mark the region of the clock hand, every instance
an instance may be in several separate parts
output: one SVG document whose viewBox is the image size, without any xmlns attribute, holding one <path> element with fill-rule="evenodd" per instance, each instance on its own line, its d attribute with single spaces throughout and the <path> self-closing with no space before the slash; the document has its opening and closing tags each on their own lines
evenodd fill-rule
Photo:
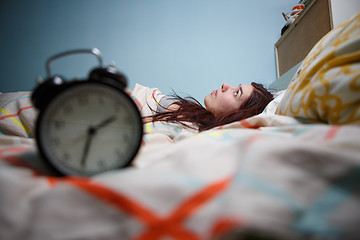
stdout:
<svg viewBox="0 0 360 240">
<path fill-rule="evenodd" d="M 95 132 L 99 129 L 109 124 L 115 120 L 116 118 L 115 114 L 114 116 L 112 116 L 104 120 L 98 124 L 93 127 L 95 130 Z"/>
<path fill-rule="evenodd" d="M 115 115 L 104 120 L 98 124 L 94 126 L 90 126 L 87 133 L 87 138 L 86 140 L 82 158 L 81 161 L 81 165 L 84 167 L 86 163 L 86 161 L 89 151 L 90 147 L 93 137 L 97 132 L 97 130 L 109 124 L 115 120 L 116 119 Z"/>
<path fill-rule="evenodd" d="M 88 130 L 87 138 L 85 144 L 85 146 L 83 151 L 83 155 L 81 160 L 81 164 L 84 168 L 86 161 L 89 151 L 90 147 L 94 134 L 95 136 L 96 130 L 94 127 L 90 126 Z"/>
</svg>

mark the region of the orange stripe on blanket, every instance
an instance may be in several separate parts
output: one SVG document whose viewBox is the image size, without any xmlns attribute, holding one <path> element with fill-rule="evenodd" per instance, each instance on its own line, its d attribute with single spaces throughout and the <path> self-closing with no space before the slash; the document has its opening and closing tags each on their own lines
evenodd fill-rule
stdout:
<svg viewBox="0 0 360 240">
<path fill-rule="evenodd" d="M 87 179 L 73 178 L 67 178 L 66 181 L 81 189 L 82 189 L 89 193 L 121 210 L 124 210 L 130 214 L 134 215 L 142 220 L 146 223 L 150 224 L 158 219 L 148 210 L 139 204 L 123 195 L 97 183 L 92 182 Z"/>
<path fill-rule="evenodd" d="M 212 184 L 208 186 L 194 195 L 190 198 L 182 203 L 182 204 L 177 210 L 173 212 L 169 218 L 173 221 L 177 221 L 179 222 L 183 220 L 199 207 L 208 201 L 220 192 L 225 189 L 228 184 L 230 181 L 230 179 L 226 179 Z"/>
<path fill-rule="evenodd" d="M 148 209 L 147 209 L 139 203 L 118 192 L 116 192 L 104 186 L 86 179 L 67 178 L 65 181 L 85 191 L 120 210 L 125 211 L 137 218 L 147 225 L 144 232 L 134 239 L 140 240 L 153 239 L 158 239 L 165 236 L 171 236 L 177 239 L 195 240 L 200 239 L 195 233 L 185 228 L 182 223 L 194 212 L 201 206 L 203 205 L 225 189 L 230 181 L 230 179 L 226 179 L 209 185 L 204 188 L 186 200 L 167 217 L 160 217 Z"/>
<path fill-rule="evenodd" d="M 143 105 L 141 103 L 137 98 L 133 98 L 134 102 L 137 104 L 141 111 L 143 109 Z"/>
<path fill-rule="evenodd" d="M 157 89 L 152 92 L 152 96 L 153 100 L 157 103 L 155 104 L 159 104 L 160 103 L 156 100 L 155 96 L 155 92 L 156 94 Z"/>
<path fill-rule="evenodd" d="M 230 181 L 230 179 L 227 179 L 214 183 L 206 187 L 185 201 L 167 218 L 161 220 L 147 229 L 147 232 L 143 233 L 137 240 L 156 239 L 160 238 L 162 236 L 170 235 L 177 239 L 192 240 L 199 239 L 196 235 L 188 230 L 184 229 L 181 223 L 187 219 L 195 210 L 213 198 L 219 193 L 224 190 Z"/>
<path fill-rule="evenodd" d="M 324 142 L 325 141 L 333 139 L 341 127 L 337 125 L 333 126 L 332 126 L 325 136 L 324 138 Z"/>
<path fill-rule="evenodd" d="M 245 120 L 241 120 L 239 121 L 245 128 L 258 129 L 259 127 L 260 126 L 250 124 L 250 123 Z"/>
<path fill-rule="evenodd" d="M 33 106 L 29 106 L 21 108 L 20 108 L 18 112 L 14 114 L 11 114 L 0 117 L 0 120 L 7 119 L 5 118 L 10 118 L 19 116 L 22 111 L 33 108 Z"/>
<path fill-rule="evenodd" d="M 0 158 L 7 162 L 8 164 L 19 167 L 25 167 L 34 170 L 32 166 L 31 166 L 23 160 L 20 156 L 14 154 L 19 154 L 30 149 L 30 147 L 9 147 L 11 148 L 7 148 L 0 150 Z"/>
<path fill-rule="evenodd" d="M 215 239 L 220 238 L 222 234 L 223 235 L 230 231 L 236 229 L 240 229 L 238 228 L 243 227 L 243 223 L 238 220 L 239 219 L 231 218 L 225 218 L 223 219 L 219 219 L 214 225 L 211 232 L 212 232 L 212 237 Z"/>
<path fill-rule="evenodd" d="M 38 170 L 28 163 L 21 157 L 14 154 L 19 154 L 26 151 L 30 149 L 30 147 L 10 147 L 12 148 L 7 148 L 0 150 L 0 158 L 7 162 L 9 164 L 16 167 L 21 167 L 29 169 L 32 173 L 33 178 L 34 177 L 44 177 L 43 173 L 38 172 Z M 54 179 L 56 178 L 50 177 L 47 178 L 50 179 Z"/>
<path fill-rule="evenodd" d="M 20 116 L 18 115 L 23 111 L 27 109 L 33 108 L 33 106 L 22 107 L 16 114 L 11 114 L 5 109 L 0 107 L 0 111 L 6 115 L 0 118 L 0 120 L 1 120 L 9 118 L 16 124 L 23 129 L 24 129 L 27 134 L 30 134 L 31 132 L 31 130 L 25 125 L 24 125 L 14 117 Z"/>
<path fill-rule="evenodd" d="M 222 125 L 216 128 L 213 128 L 217 130 L 222 130 L 224 127 L 224 125 Z"/>
<path fill-rule="evenodd" d="M 159 90 L 157 89 L 155 89 L 155 91 L 154 89 L 151 95 L 152 96 L 148 95 L 148 97 L 153 99 L 155 102 L 155 104 L 159 104 L 159 101 L 157 101 L 156 96 L 155 97 L 157 91 Z"/>
</svg>

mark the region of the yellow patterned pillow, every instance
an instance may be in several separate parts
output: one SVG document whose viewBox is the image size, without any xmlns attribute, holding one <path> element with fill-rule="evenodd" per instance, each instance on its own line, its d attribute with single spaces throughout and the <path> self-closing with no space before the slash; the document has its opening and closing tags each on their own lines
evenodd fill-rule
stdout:
<svg viewBox="0 0 360 240">
<path fill-rule="evenodd" d="M 318 42 L 309 53 L 299 68 L 299 70 L 290 83 L 287 90 L 276 111 L 277 114 L 291 116 L 304 119 L 323 122 L 331 124 L 337 124 L 360 123 L 360 11 L 355 16 L 351 18 L 331 31 Z"/>
</svg>

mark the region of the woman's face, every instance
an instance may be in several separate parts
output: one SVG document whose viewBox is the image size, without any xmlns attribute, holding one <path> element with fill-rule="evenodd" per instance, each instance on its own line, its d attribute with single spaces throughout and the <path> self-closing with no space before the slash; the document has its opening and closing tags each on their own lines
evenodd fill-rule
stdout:
<svg viewBox="0 0 360 240">
<path fill-rule="evenodd" d="M 211 112 L 216 116 L 228 113 L 234 111 L 239 110 L 244 103 L 249 99 L 255 88 L 251 85 L 241 85 L 237 87 L 234 87 L 228 84 L 224 83 L 220 89 L 215 90 L 210 94 L 205 97 L 204 101 L 206 109 Z"/>
</svg>

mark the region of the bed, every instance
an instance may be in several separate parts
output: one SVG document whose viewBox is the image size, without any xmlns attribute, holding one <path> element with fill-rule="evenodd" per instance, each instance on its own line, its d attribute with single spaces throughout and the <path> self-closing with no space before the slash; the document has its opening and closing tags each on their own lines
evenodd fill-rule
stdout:
<svg viewBox="0 0 360 240">
<path fill-rule="evenodd" d="M 360 12 L 319 41 L 300 65 L 288 86 L 283 89 L 276 89 L 275 98 L 262 113 L 253 117 L 198 133 L 177 126 L 160 123 L 146 125 L 143 145 L 135 159 L 132 167 L 111 171 L 88 178 L 72 177 L 54 177 L 46 173 L 42 166 L 33 135 L 37 113 L 30 100 L 30 92 L 4 93 L 0 95 L 0 239 L 29 239 L 34 240 L 47 239 L 243 239 L 360 239 L 360 109 Z"/>
</svg>

